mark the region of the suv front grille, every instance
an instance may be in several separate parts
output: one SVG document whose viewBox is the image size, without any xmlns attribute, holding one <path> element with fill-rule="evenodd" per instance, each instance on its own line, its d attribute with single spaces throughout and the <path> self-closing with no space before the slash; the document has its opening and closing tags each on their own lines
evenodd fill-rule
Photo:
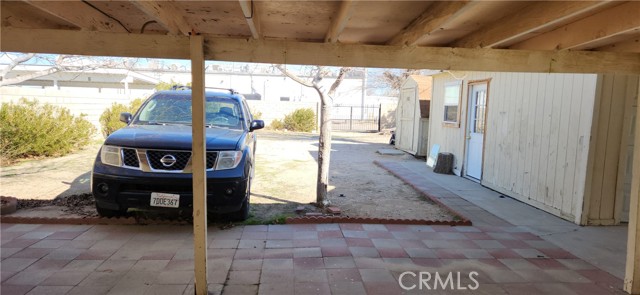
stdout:
<svg viewBox="0 0 640 295">
<path fill-rule="evenodd" d="M 213 169 L 217 158 L 217 152 L 207 152 L 206 155 L 206 169 L 208 170 Z"/>
<path fill-rule="evenodd" d="M 136 150 L 134 149 L 127 148 L 123 148 L 122 150 L 123 158 L 123 162 L 125 166 L 139 168 L 139 161 Z"/>
<path fill-rule="evenodd" d="M 191 157 L 191 152 L 179 151 L 147 150 L 147 156 L 150 165 L 152 169 L 159 170 L 177 171 L 184 170 Z"/>
</svg>

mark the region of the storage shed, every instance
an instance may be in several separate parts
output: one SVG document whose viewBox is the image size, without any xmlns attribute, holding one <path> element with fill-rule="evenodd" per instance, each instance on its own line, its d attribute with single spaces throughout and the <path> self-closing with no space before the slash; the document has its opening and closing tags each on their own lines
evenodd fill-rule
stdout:
<svg viewBox="0 0 640 295">
<path fill-rule="evenodd" d="M 432 88 L 432 77 L 428 76 L 410 75 L 401 86 L 400 98 L 396 110 L 396 147 L 411 154 L 418 156 L 426 156 L 428 149 L 428 130 L 430 107 Z"/>
<path fill-rule="evenodd" d="M 637 105 L 639 75 L 469 72 L 445 72 L 433 76 L 432 114 L 430 118 L 429 143 L 440 145 L 440 151 L 454 154 L 454 173 L 480 183 L 484 186 L 580 225 L 612 225 L 627 221 L 630 199 L 633 138 L 633 123 Z"/>
</svg>

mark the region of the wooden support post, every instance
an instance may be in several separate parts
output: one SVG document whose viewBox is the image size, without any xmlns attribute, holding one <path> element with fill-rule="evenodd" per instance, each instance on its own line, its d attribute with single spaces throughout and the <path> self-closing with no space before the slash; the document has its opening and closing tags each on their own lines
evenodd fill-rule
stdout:
<svg viewBox="0 0 640 295">
<path fill-rule="evenodd" d="M 640 219 L 638 215 L 640 212 L 640 127 L 640 106 L 638 106 L 636 111 L 637 113 L 635 131 L 635 138 L 633 159 L 632 182 L 630 201 L 630 215 L 628 227 L 627 257 L 626 264 L 626 270 L 624 284 L 624 290 L 630 294 L 640 294 Z M 640 96 L 640 85 L 638 95 Z M 640 103 L 639 97 L 638 103 Z"/>
<path fill-rule="evenodd" d="M 207 183 L 205 167 L 206 163 L 205 153 L 206 149 L 205 143 L 204 106 L 205 97 L 204 86 L 204 37 L 191 35 L 190 40 L 190 46 L 192 81 L 192 134 L 193 138 L 192 143 L 193 210 L 194 246 L 195 293 L 199 295 L 207 294 L 207 205 L 206 201 Z"/>
</svg>

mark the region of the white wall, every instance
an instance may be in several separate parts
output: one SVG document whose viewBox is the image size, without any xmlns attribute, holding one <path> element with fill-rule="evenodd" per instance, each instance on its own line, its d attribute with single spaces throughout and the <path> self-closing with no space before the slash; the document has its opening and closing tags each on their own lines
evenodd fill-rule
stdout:
<svg viewBox="0 0 640 295">
<path fill-rule="evenodd" d="M 205 73 L 205 86 L 210 87 L 231 88 L 243 94 L 256 92 L 262 95 L 262 100 L 271 102 L 280 101 L 280 97 L 289 97 L 291 101 L 314 102 L 319 102 L 319 97 L 315 90 L 309 87 L 305 87 L 294 81 L 283 76 L 279 76 L 260 74 L 255 74 L 251 75 L 242 73 Z M 360 105 L 362 98 L 362 79 L 344 79 L 337 91 L 334 100 L 334 104 L 353 105 Z M 155 72 L 137 71 L 140 73 L 167 82 L 172 80 L 181 84 L 185 84 L 191 81 L 191 75 L 187 72 L 183 73 L 179 72 Z M 326 78 L 321 83 L 327 90 L 335 80 Z M 371 104 L 371 102 L 365 102 L 365 104 Z"/>
<path fill-rule="evenodd" d="M 453 75 L 446 73 L 435 76 L 430 121 L 430 144 L 441 144 L 440 152 L 452 152 L 455 158 L 454 171 L 459 176 L 463 171 L 468 93 L 468 82 L 489 79 L 487 119 L 483 165 L 482 184 L 517 199 L 572 221 L 576 220 L 581 215 L 593 111 L 597 76 L 580 74 L 499 73 L 467 72 Z M 444 83 L 463 78 L 459 127 L 442 126 L 444 108 L 443 103 Z"/>
</svg>

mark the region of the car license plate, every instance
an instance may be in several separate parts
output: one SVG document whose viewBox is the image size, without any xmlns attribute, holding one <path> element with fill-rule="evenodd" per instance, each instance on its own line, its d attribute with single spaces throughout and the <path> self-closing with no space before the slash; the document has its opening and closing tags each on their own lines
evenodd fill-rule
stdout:
<svg viewBox="0 0 640 295">
<path fill-rule="evenodd" d="M 176 194 L 158 193 L 153 192 L 152 194 L 151 192 L 150 206 L 161 207 L 178 208 L 179 206 L 179 201 L 180 195 Z"/>
</svg>

